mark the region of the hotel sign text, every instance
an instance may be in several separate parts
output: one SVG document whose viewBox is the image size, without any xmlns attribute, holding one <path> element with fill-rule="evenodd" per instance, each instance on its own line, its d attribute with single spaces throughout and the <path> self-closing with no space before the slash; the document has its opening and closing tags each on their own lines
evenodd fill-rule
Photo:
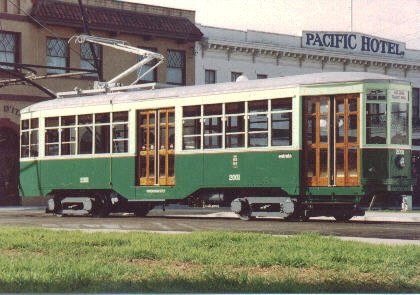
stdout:
<svg viewBox="0 0 420 295">
<path fill-rule="evenodd" d="M 393 41 L 368 35 L 350 32 L 323 32 L 303 31 L 302 36 L 302 47 L 316 49 L 320 49 L 351 52 L 358 53 L 367 54 L 384 55 L 398 57 L 404 57 L 405 43 Z"/>
</svg>

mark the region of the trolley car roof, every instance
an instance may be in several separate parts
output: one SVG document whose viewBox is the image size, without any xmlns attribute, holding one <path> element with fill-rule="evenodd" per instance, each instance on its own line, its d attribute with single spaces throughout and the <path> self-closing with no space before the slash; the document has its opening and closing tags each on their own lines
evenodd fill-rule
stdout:
<svg viewBox="0 0 420 295">
<path fill-rule="evenodd" d="M 29 106 L 21 110 L 21 114 L 38 111 L 67 108 L 84 107 L 99 105 L 103 105 L 135 102 L 160 99 L 174 99 L 184 97 L 194 97 L 204 95 L 227 93 L 232 93 L 244 91 L 259 90 L 281 88 L 288 88 L 309 85 L 315 85 L 358 82 L 388 82 L 410 84 L 408 81 L 395 77 L 379 74 L 363 72 L 327 72 L 325 73 L 319 73 L 299 75 L 265 79 L 202 85 L 177 87 L 151 90 L 141 90 L 122 92 L 103 93 L 95 95 L 66 98 L 61 98 L 40 102 Z"/>
</svg>

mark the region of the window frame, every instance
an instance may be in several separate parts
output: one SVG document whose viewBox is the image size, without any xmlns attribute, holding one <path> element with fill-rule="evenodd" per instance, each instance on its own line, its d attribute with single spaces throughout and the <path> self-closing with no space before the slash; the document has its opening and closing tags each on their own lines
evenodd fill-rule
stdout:
<svg viewBox="0 0 420 295">
<path fill-rule="evenodd" d="M 168 49 L 167 52 L 167 62 L 166 79 L 166 83 L 172 85 L 186 85 L 186 52 L 182 50 Z M 181 69 L 181 82 L 179 83 L 167 80 L 169 75 L 168 76 L 169 69 Z M 171 67 L 170 61 L 171 63 L 170 54 L 171 52 L 180 54 L 183 64 L 182 62 L 182 67 L 172 66 Z"/>
<path fill-rule="evenodd" d="M 83 53 L 82 46 L 87 46 L 90 52 L 90 45 L 94 46 L 95 53 L 97 58 L 98 58 L 99 73 L 87 73 L 82 75 L 83 78 L 87 78 L 98 79 L 103 75 L 103 48 L 101 45 L 97 44 L 92 44 L 84 42 L 86 43 L 80 43 L 80 68 L 82 69 L 91 70 L 95 70 L 95 62 L 92 52 L 91 54 L 92 58 L 84 58 Z M 84 61 L 93 67 L 91 68 L 87 68 L 83 67 L 82 62 Z"/>
<path fill-rule="evenodd" d="M 205 69 L 205 84 L 216 84 L 217 81 L 216 70 L 210 69 Z"/>
<path fill-rule="evenodd" d="M 28 158 L 34 158 L 39 157 L 39 146 L 40 148 L 39 139 L 40 141 L 39 132 L 39 119 L 37 118 L 33 118 L 31 119 L 27 119 L 21 120 L 20 125 L 20 157 L 21 159 Z M 26 135 L 28 144 L 23 144 L 23 137 L 25 133 Z M 23 156 L 23 151 L 22 153 L 23 148 L 26 148 L 28 152 L 27 156 Z M 32 139 L 33 139 L 32 135 L 36 133 L 36 143 L 33 143 Z M 28 123 L 28 128 L 24 128 L 24 122 L 27 121 Z M 33 146 L 36 147 L 36 153 L 34 154 L 32 153 L 33 149 L 32 148 Z M 36 121 L 36 124 L 32 123 Z M 36 127 L 33 126 L 35 125 Z"/>
<path fill-rule="evenodd" d="M 0 33 L 7 35 L 11 35 L 15 37 L 15 42 L 14 47 L 15 45 L 15 50 L 13 51 L 14 61 L 10 63 L 19 63 L 21 59 L 21 33 L 19 32 L 14 32 L 10 31 L 0 30 Z M 10 68 L 11 69 L 16 69 L 16 67 L 1 65 L 0 66 L 1 67 L 6 69 Z M 10 51 L 0 51 L 0 55 L 1 54 L 4 52 L 6 54 L 12 52 Z M 0 72 L 0 75 L 4 75 L 5 74 L 1 74 Z M 4 62 L 8 62 L 10 61 L 6 61 Z M 0 48 L 1 50 L 1 46 Z"/>
<path fill-rule="evenodd" d="M 46 70 L 47 74 L 58 74 L 67 73 L 69 72 L 70 60 L 70 47 L 68 41 L 68 39 L 64 38 L 51 37 L 47 37 L 46 40 L 46 66 L 48 67 Z M 48 44 L 48 43 L 53 40 L 60 40 L 64 42 L 66 51 L 66 56 L 55 56 L 49 55 Z M 50 65 L 49 62 L 49 57 L 58 58 L 64 58 L 65 62 L 65 66 L 63 66 L 67 69 L 61 69 L 49 68 L 51 67 L 55 67 L 57 66 Z"/>
<path fill-rule="evenodd" d="M 231 71 L 231 82 L 236 82 L 237 78 L 239 78 L 242 74 L 243 76 L 243 72 L 241 72 Z"/>
<path fill-rule="evenodd" d="M 152 83 L 156 83 L 157 81 L 157 67 L 155 67 L 151 72 L 153 76 L 153 78 L 152 80 L 148 80 L 142 79 L 137 82 L 137 84 Z M 138 48 L 156 53 L 159 53 L 158 48 L 154 47 L 150 47 L 138 46 Z M 151 68 L 155 65 L 156 65 L 156 61 L 154 60 L 142 66 L 142 70 L 145 66 L 149 67 L 143 72 L 145 72 Z M 140 76 L 140 70 L 139 68 L 136 72 L 137 78 L 137 80 Z M 137 57 L 137 62 L 139 62 L 144 59 L 139 56 Z"/>
<path fill-rule="evenodd" d="M 241 149 L 246 149 L 250 150 L 254 149 L 293 148 L 293 97 L 279 98 L 261 99 L 249 101 L 237 101 L 221 103 L 185 105 L 182 108 L 182 142 L 182 151 L 213 151 Z M 272 115 L 276 114 L 289 114 L 290 138 L 289 145 L 272 145 L 272 133 L 273 129 L 272 122 Z M 205 127 L 204 121 L 209 118 L 220 118 L 222 125 L 222 133 L 217 133 L 205 134 Z M 261 116 L 265 116 L 267 126 L 266 130 L 256 130 L 250 131 L 250 116 Z M 185 135 L 185 120 L 198 120 L 201 125 L 200 127 L 201 133 L 189 134 Z M 232 117 L 239 117 L 243 118 L 243 131 L 228 131 L 228 120 Z M 222 136 L 222 143 L 220 147 L 206 149 L 204 139 L 210 136 Z M 290 109 L 284 110 L 278 110 L 272 111 L 271 106 L 273 101 L 278 99 L 290 101 Z M 254 133 L 257 137 L 259 133 L 265 135 L 267 144 L 260 146 L 250 146 L 250 138 Z M 222 104 L 222 114 L 212 115 L 204 115 L 204 109 L 206 105 L 215 105 Z M 249 111 L 249 102 L 264 102 L 268 103 L 266 109 L 261 111 Z M 239 135 L 243 137 L 243 144 L 240 146 L 228 146 L 228 136 L 234 136 Z M 190 137 L 199 138 L 200 142 L 200 146 L 195 148 L 185 148 L 185 138 L 192 138 Z M 184 116 L 185 108 L 189 107 L 200 108 L 200 114 L 197 114 Z M 239 107 L 238 111 L 227 112 L 227 104 L 244 104 Z"/>
</svg>

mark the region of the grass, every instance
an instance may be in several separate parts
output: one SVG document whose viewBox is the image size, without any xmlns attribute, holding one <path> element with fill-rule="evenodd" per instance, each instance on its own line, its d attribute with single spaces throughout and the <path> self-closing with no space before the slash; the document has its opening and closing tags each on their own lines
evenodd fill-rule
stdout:
<svg viewBox="0 0 420 295">
<path fill-rule="evenodd" d="M 420 292 L 420 247 L 372 245 L 355 242 L 346 242 L 313 234 L 307 234 L 290 237 L 276 237 L 262 234 L 217 232 L 170 235 L 132 232 L 128 233 L 102 233 L 60 232 L 37 229 L 4 228 L 0 228 L 0 293 L 17 292 L 46 293 L 50 292 L 107 293 L 134 292 L 172 293 L 181 292 L 277 293 L 284 292 L 324 293 L 387 292 Z"/>
</svg>

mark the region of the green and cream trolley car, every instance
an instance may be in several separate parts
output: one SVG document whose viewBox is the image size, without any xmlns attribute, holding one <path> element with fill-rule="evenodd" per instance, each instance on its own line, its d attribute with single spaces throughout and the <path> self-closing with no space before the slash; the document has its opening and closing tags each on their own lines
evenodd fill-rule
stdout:
<svg viewBox="0 0 420 295">
<path fill-rule="evenodd" d="M 22 197 L 46 195 L 51 196 L 47 211 L 59 214 L 72 214 L 104 216 L 112 212 L 133 212 L 141 217 L 155 206 L 163 204 L 209 202 L 228 206 L 243 219 L 262 216 L 272 216 L 302 219 L 318 215 L 334 216 L 338 221 L 364 214 L 364 208 L 375 195 L 385 199 L 412 193 L 411 161 L 411 85 L 403 80 L 378 74 L 346 72 L 341 73 L 322 73 L 258 80 L 195 86 L 154 89 L 123 87 L 108 90 L 64 93 L 57 99 L 34 104 L 21 111 L 21 164 L 20 180 Z"/>
</svg>

